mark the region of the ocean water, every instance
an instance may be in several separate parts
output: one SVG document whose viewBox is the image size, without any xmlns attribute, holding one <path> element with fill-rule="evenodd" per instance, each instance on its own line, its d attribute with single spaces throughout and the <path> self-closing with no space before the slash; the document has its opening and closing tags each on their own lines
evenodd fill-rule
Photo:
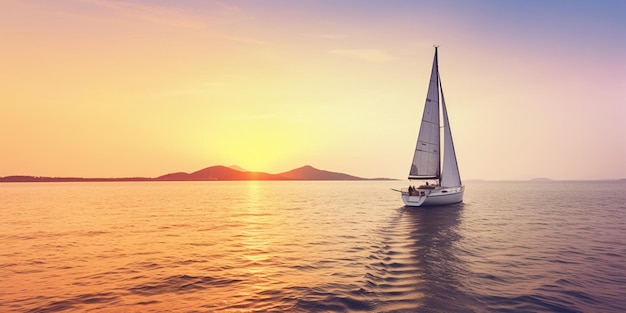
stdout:
<svg viewBox="0 0 626 313">
<path fill-rule="evenodd" d="M 464 204 L 433 208 L 405 208 L 394 188 L 403 187 L 404 182 L 270 182 L 246 181 L 236 182 L 5 183 L 0 185 L 0 312 L 414 312 L 623 312 L 626 308 L 626 183 L 616 181 L 578 182 L 467 182 Z"/>
</svg>

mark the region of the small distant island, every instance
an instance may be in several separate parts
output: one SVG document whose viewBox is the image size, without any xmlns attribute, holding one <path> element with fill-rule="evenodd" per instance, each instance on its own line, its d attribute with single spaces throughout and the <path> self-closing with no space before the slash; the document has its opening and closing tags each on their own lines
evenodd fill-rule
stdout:
<svg viewBox="0 0 626 313">
<path fill-rule="evenodd" d="M 276 174 L 272 174 L 261 172 L 253 172 L 247 171 L 237 166 L 225 166 L 219 165 L 205 168 L 191 173 L 181 172 L 170 173 L 153 178 L 139 177 L 107 178 L 58 177 L 24 176 L 12 176 L 0 177 L 0 182 L 120 182 L 143 181 L 234 181 L 257 180 L 317 180 L 340 181 L 381 180 L 395 180 L 388 178 L 364 178 L 336 172 L 321 170 L 308 165 L 282 173 Z"/>
<path fill-rule="evenodd" d="M 539 182 L 544 181 L 548 182 L 549 181 L 553 181 L 552 179 L 543 177 L 536 177 L 538 178 L 534 178 L 530 179 L 530 181 Z"/>
</svg>

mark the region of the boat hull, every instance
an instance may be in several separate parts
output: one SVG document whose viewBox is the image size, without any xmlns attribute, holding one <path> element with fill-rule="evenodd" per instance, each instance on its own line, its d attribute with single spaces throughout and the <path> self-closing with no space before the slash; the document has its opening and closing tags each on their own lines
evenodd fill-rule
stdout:
<svg viewBox="0 0 626 313">
<path fill-rule="evenodd" d="M 403 191 L 401 196 L 405 206 L 414 207 L 448 205 L 463 202 L 464 186 L 459 187 L 440 187 L 430 190 L 419 190 L 422 195 L 409 195 L 409 193 Z"/>
</svg>

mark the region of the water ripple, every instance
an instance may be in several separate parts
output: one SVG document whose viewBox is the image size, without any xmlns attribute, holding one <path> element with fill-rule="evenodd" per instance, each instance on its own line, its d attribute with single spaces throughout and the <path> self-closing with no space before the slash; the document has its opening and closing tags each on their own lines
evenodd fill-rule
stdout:
<svg viewBox="0 0 626 313">
<path fill-rule="evenodd" d="M 239 280 L 233 279 L 218 279 L 207 276 L 199 277 L 184 275 L 172 276 L 153 282 L 149 282 L 135 287 L 129 288 L 129 291 L 134 294 L 149 296 L 170 293 L 186 293 L 195 290 L 201 290 L 210 288 L 221 287 L 239 282 Z"/>
<path fill-rule="evenodd" d="M 113 303 L 117 302 L 120 297 L 114 293 L 108 292 L 103 293 L 90 293 L 78 295 L 68 299 L 51 301 L 43 306 L 34 308 L 27 311 L 27 312 L 32 313 L 55 312 L 65 311 L 66 310 L 79 308 L 83 305 L 88 304 L 92 305 L 95 304 L 102 304 Z"/>
</svg>

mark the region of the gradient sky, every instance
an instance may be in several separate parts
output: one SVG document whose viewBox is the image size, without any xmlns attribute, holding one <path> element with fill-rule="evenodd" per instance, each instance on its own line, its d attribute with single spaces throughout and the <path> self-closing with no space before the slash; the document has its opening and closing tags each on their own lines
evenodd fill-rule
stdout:
<svg viewBox="0 0 626 313">
<path fill-rule="evenodd" d="M 525 1 L 416 1 L 324 0 L 320 1 L 260 0 L 244 1 L 0 0 L 0 176 L 17 175 L 102 177 L 155 176 L 176 171 L 193 171 L 212 165 L 238 165 L 249 170 L 277 173 L 307 164 L 320 168 L 365 177 L 405 178 L 408 174 L 424 103 L 435 43 L 439 45 L 440 68 L 462 179 L 524 179 L 543 176 L 558 179 L 609 179 L 626 177 L 626 1 L 529 0 Z"/>
</svg>

